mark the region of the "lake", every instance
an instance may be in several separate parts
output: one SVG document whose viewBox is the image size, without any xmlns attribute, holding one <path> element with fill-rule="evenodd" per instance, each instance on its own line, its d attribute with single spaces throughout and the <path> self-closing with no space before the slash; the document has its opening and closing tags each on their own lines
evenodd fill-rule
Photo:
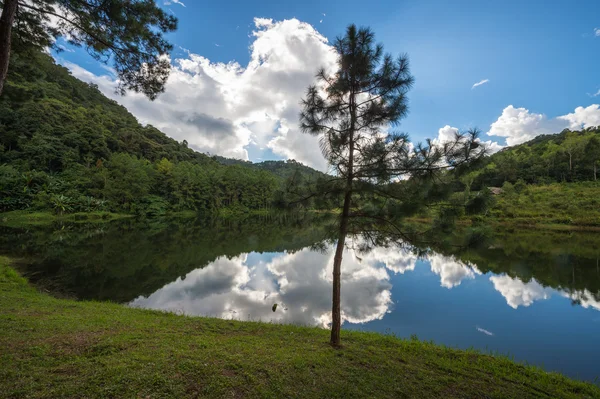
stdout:
<svg viewBox="0 0 600 399">
<path fill-rule="evenodd" d="M 521 229 L 497 231 L 484 243 L 473 248 L 449 245 L 421 247 L 416 252 L 404 247 L 377 247 L 367 253 L 347 248 L 342 265 L 342 297 L 343 329 L 365 330 L 429 340 L 452 347 L 471 348 L 502 354 L 577 378 L 592 381 L 600 375 L 600 233 L 570 233 Z M 166 310 L 183 314 L 327 327 L 330 320 L 333 242 L 320 220 L 280 215 L 235 221 L 193 220 L 117 221 L 105 224 L 58 224 L 48 227 L 19 229 L 0 227 L 0 254 L 20 258 L 16 267 L 34 283 L 58 296 L 114 301 L 136 307 Z M 361 236 L 350 241 L 359 246 Z"/>
</svg>

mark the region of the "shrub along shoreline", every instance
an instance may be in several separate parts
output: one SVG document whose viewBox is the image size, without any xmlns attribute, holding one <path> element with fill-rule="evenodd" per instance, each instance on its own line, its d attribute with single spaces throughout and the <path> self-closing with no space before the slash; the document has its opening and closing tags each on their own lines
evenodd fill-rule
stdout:
<svg viewBox="0 0 600 399">
<path fill-rule="evenodd" d="M 182 316 L 163 312 L 135 309 L 112 303 L 58 299 L 37 291 L 11 267 L 7 258 L 0 257 L 0 375 L 0 391 L 7 397 L 54 398 L 69 397 L 300 397 L 408 397 L 431 398 L 445 397 L 502 398 L 511 397 L 600 398 L 600 387 L 536 368 L 516 363 L 507 358 L 449 348 L 416 340 L 406 340 L 374 333 L 342 331 L 343 349 L 334 349 L 328 345 L 328 331 L 316 328 Z"/>
</svg>

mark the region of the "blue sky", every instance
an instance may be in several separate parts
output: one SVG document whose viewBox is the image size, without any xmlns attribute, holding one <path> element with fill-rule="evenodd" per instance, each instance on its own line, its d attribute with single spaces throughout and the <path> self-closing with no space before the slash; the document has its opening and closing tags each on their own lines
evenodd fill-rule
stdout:
<svg viewBox="0 0 600 399">
<path fill-rule="evenodd" d="M 190 58 L 189 53 L 199 55 L 214 64 L 236 62 L 244 69 L 252 59 L 251 45 L 258 39 L 251 33 L 257 31 L 255 17 L 271 19 L 275 22 L 296 19 L 313 27 L 318 33 L 331 41 L 350 23 L 371 27 L 388 52 L 395 54 L 408 52 L 416 82 L 410 94 L 410 113 L 400 127 L 416 141 L 437 137 L 443 127 L 463 129 L 477 126 L 484 132 L 497 133 L 494 137 L 483 136 L 483 140 L 491 139 L 501 145 L 518 143 L 542 133 L 548 133 L 578 124 L 591 125 L 600 119 L 600 110 L 590 108 L 574 115 L 574 109 L 600 103 L 600 97 L 592 97 L 600 88 L 600 35 L 596 37 L 594 29 L 600 26 L 600 3 L 592 0 L 516 1 L 457 1 L 425 0 L 361 2 L 356 1 L 302 2 L 271 1 L 249 2 L 216 2 L 212 4 L 182 0 L 185 6 L 171 2 L 161 3 L 179 18 L 179 30 L 168 37 L 177 46 L 172 58 Z M 295 152 L 265 143 L 278 135 L 270 132 L 264 140 L 251 138 L 243 145 L 250 160 L 292 157 Z M 107 72 L 80 51 L 59 54 L 63 63 L 72 62 L 94 74 L 93 80 Z M 126 100 L 116 98 L 144 122 L 158 123 L 147 118 Z M 212 116 L 219 120 L 228 120 L 229 115 L 218 113 Z M 299 160 L 314 164 L 307 156 L 298 155 Z M 205 148 L 217 152 L 223 148 L 212 145 Z M 474 88 L 474 84 L 487 78 L 488 82 Z M 244 157 L 238 153 L 224 151 L 226 155 Z M 240 126 L 235 116 L 231 116 L 234 125 Z M 165 131 L 178 139 L 178 132 Z M 205 150 L 198 136 L 198 149 Z M 84 74 L 73 72 L 77 77 L 85 78 Z M 512 109 L 503 114 L 504 109 L 512 105 Z M 288 126 L 296 123 L 288 118 Z M 489 126 L 498 121 L 494 130 Z M 276 124 L 266 129 L 278 129 Z M 199 102 L 198 109 L 206 108 Z"/>
</svg>

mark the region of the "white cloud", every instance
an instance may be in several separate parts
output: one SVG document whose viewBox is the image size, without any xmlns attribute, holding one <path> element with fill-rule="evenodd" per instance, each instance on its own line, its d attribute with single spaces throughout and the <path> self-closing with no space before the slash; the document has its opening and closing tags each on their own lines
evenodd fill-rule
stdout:
<svg viewBox="0 0 600 399">
<path fill-rule="evenodd" d="M 258 28 L 265 27 L 269 27 L 273 25 L 273 19 L 265 18 L 254 18 L 254 22 L 256 27 Z"/>
<path fill-rule="evenodd" d="M 475 266 L 463 263 L 452 256 L 446 256 L 439 254 L 434 254 L 428 256 L 432 272 L 440 276 L 441 283 L 441 287 L 452 288 L 461 284 L 464 279 L 474 279 L 476 274 L 480 275 L 481 273 Z"/>
<path fill-rule="evenodd" d="M 446 125 L 438 130 L 438 136 L 433 140 L 433 144 L 440 145 L 450 141 L 454 140 L 455 135 L 459 133 L 459 129 L 450 125 Z M 477 143 L 478 142 L 486 146 L 489 152 L 490 153 L 494 153 L 500 150 L 505 147 L 492 140 L 482 141 L 481 139 L 477 139 Z"/>
<path fill-rule="evenodd" d="M 515 309 L 520 306 L 529 307 L 534 301 L 549 299 L 554 292 L 561 296 L 577 302 L 584 308 L 590 308 L 600 311 L 600 302 L 589 290 L 585 289 L 582 291 L 569 291 L 562 289 L 556 290 L 542 285 L 534 279 L 526 283 L 517 278 L 512 278 L 506 275 L 491 276 L 490 280 L 493 284 L 495 289 L 502 294 L 506 300 L 508 305 Z"/>
<path fill-rule="evenodd" d="M 485 145 L 488 150 L 488 153 L 491 154 L 496 153 L 506 147 L 494 141 L 490 140 L 485 141 L 479 140 L 478 141 L 484 145 Z"/>
<path fill-rule="evenodd" d="M 97 84 L 104 94 L 121 103 L 143 123 L 152 124 L 179 141 L 187 140 L 193 148 L 205 152 L 244 159 L 248 159 L 247 147 L 253 145 L 270 149 L 276 154 L 286 158 L 292 158 L 324 171 L 327 165 L 318 148 L 318 140 L 314 137 L 301 133 L 298 126 L 299 103 L 307 88 L 314 80 L 314 75 L 321 66 L 330 70 L 335 67 L 337 55 L 325 38 L 309 24 L 293 19 L 275 22 L 271 19 L 256 18 L 249 63 L 243 66 L 235 62 L 215 63 L 198 54 L 188 53 L 182 58 L 175 59 L 165 92 L 152 102 L 140 94 L 129 93 L 124 98 L 115 94 L 114 89 L 117 82 L 109 76 L 97 76 L 72 63 L 64 63 L 77 78 Z"/>
<path fill-rule="evenodd" d="M 293 253 L 283 253 L 268 262 L 262 261 L 249 265 L 247 254 L 231 258 L 221 257 L 203 268 L 195 270 L 158 290 L 146 298 L 142 296 L 131 302 L 132 306 L 173 311 L 191 315 L 202 315 L 249 320 L 256 320 L 326 326 L 331 322 L 331 279 L 334 251 L 322 253 L 304 249 Z M 344 254 L 341 301 L 342 319 L 353 323 L 362 323 L 383 318 L 392 304 L 389 277 L 384 267 L 360 264 L 352 252 L 348 250 Z M 274 303 L 279 305 L 276 311 L 271 311 Z"/>
<path fill-rule="evenodd" d="M 509 306 L 516 309 L 520 306 L 528 307 L 535 301 L 551 298 L 550 297 L 552 290 L 543 286 L 534 279 L 527 283 L 522 282 L 519 278 L 510 278 L 512 277 L 505 275 L 499 276 L 491 276 L 490 280 L 493 284 L 495 289 L 502 294 Z"/>
<path fill-rule="evenodd" d="M 177 4 L 182 6 L 185 7 L 187 6 L 181 1 L 179 0 L 165 0 L 163 4 L 166 6 L 173 4 Z"/>
<path fill-rule="evenodd" d="M 596 37 L 600 37 L 600 28 L 594 28 L 594 33 Z"/>
<path fill-rule="evenodd" d="M 588 96 L 592 97 L 596 97 L 600 95 L 600 88 L 599 90 L 594 93 L 595 94 L 589 94 L 588 92 Z"/>
<path fill-rule="evenodd" d="M 591 291 L 585 289 L 582 291 L 571 291 L 573 292 L 562 291 L 561 295 L 574 301 L 579 302 L 582 307 L 588 309 L 586 308 L 591 308 L 600 311 L 600 301 L 595 298 Z"/>
<path fill-rule="evenodd" d="M 596 104 L 593 104 L 585 108 L 581 106 L 576 108 L 573 113 L 558 117 L 557 119 L 564 121 L 569 123 L 569 128 L 574 129 L 578 129 L 582 127 L 586 128 L 591 127 L 600 126 L 600 105 Z"/>
<path fill-rule="evenodd" d="M 516 145 L 528 141 L 541 134 L 547 134 L 559 132 L 564 128 L 564 123 L 554 120 L 548 120 L 546 116 L 542 114 L 531 113 L 526 108 L 516 108 L 512 105 L 508 105 L 503 111 L 501 116 L 492 124 L 488 136 L 494 136 L 505 137 L 508 146 Z"/>
<path fill-rule="evenodd" d="M 408 271 L 414 271 L 416 265 L 417 257 L 414 253 L 400 249 L 396 249 L 380 247 L 376 247 L 365 254 L 361 255 L 362 262 L 373 267 L 382 265 L 391 272 L 398 274 L 403 274 Z"/>
<path fill-rule="evenodd" d="M 472 89 L 476 88 L 476 87 L 480 86 L 489 82 L 489 79 L 484 79 L 480 81 L 474 84 L 473 83 Z"/>
<path fill-rule="evenodd" d="M 433 143 L 437 145 L 441 145 L 447 142 L 450 142 L 454 140 L 455 136 L 459 133 L 459 129 L 455 127 L 451 127 L 450 125 L 445 125 L 445 126 L 439 129 L 438 131 L 438 135 L 434 140 L 433 138 Z"/>
<path fill-rule="evenodd" d="M 539 135 L 557 133 L 566 128 L 573 129 L 577 129 L 600 125 L 600 106 L 597 104 L 593 104 L 587 107 L 577 107 L 573 113 L 557 117 L 553 119 L 548 119 L 546 115 L 531 112 L 525 108 L 516 108 L 512 105 L 507 106 L 503 111 L 501 116 L 492 124 L 490 130 L 487 134 L 493 136 L 505 137 L 508 146 L 520 144 L 530 140 Z"/>
</svg>

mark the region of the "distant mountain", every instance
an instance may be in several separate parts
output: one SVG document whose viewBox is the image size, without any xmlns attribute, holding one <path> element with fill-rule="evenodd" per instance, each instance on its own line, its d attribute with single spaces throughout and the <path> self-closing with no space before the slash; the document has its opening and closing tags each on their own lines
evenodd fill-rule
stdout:
<svg viewBox="0 0 600 399">
<path fill-rule="evenodd" d="M 281 178 L 286 179 L 292 177 L 295 173 L 299 173 L 308 179 L 315 179 L 328 176 L 326 174 L 303 164 L 295 160 L 279 160 L 277 161 L 271 160 L 255 163 L 249 161 L 227 158 L 219 156 L 213 156 L 212 159 L 224 165 L 240 165 L 256 169 L 267 171 Z"/>
</svg>

